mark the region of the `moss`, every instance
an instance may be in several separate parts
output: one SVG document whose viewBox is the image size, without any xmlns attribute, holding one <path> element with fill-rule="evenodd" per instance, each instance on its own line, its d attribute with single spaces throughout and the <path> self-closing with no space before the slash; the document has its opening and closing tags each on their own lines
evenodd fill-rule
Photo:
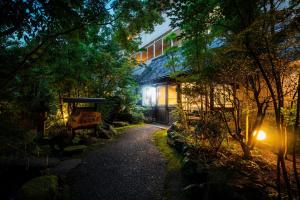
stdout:
<svg viewBox="0 0 300 200">
<path fill-rule="evenodd" d="M 64 152 L 67 153 L 73 153 L 82 152 L 88 147 L 85 145 L 76 145 L 72 146 L 69 146 L 65 148 L 64 147 Z"/>
<path fill-rule="evenodd" d="M 167 161 L 166 174 L 164 189 L 165 189 L 165 198 L 168 199 L 172 199 L 179 200 L 185 199 L 181 190 L 183 186 L 184 182 L 181 172 L 181 166 L 182 156 L 175 151 L 175 149 L 171 148 L 167 143 L 167 130 L 161 130 L 154 133 L 154 142 L 155 144 L 158 148 Z"/>
<path fill-rule="evenodd" d="M 167 144 L 167 132 L 166 130 L 162 130 L 154 133 L 154 141 L 156 145 L 159 149 L 168 162 L 167 165 L 168 170 L 176 170 L 180 169 L 181 165 L 182 156 L 181 156 L 173 149 Z"/>
<path fill-rule="evenodd" d="M 121 133 L 127 130 L 128 129 L 138 127 L 144 126 L 146 124 L 142 123 L 138 123 L 140 124 L 133 124 L 121 127 L 114 128 L 114 129 L 117 133 Z"/>
<path fill-rule="evenodd" d="M 52 175 L 50 176 L 43 176 L 35 178 L 31 180 L 24 184 L 20 190 L 19 194 L 20 199 L 29 200 L 48 200 L 53 199 L 57 196 L 58 190 L 58 179 L 56 176 Z"/>
</svg>

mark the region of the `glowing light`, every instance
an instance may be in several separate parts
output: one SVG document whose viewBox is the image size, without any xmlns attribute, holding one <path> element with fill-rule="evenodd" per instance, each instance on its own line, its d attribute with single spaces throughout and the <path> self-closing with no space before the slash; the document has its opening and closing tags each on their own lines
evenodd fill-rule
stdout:
<svg viewBox="0 0 300 200">
<path fill-rule="evenodd" d="M 64 116 L 63 116 L 66 121 L 68 118 L 68 114 L 64 113 Z"/>
<path fill-rule="evenodd" d="M 154 87 L 149 86 L 145 86 L 144 88 L 143 86 L 142 93 L 142 104 L 145 106 L 152 106 L 156 104 L 156 88 Z"/>
<path fill-rule="evenodd" d="M 261 141 L 266 139 L 266 133 L 262 130 L 257 131 L 259 132 L 255 131 L 254 130 L 253 136 L 256 137 L 257 140 Z"/>
</svg>

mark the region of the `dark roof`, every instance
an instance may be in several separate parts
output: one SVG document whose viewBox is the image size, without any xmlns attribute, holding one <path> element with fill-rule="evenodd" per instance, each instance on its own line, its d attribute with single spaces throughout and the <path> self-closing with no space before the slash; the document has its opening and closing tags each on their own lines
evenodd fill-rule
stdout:
<svg viewBox="0 0 300 200">
<path fill-rule="evenodd" d="M 173 71 L 171 68 L 167 67 L 166 66 L 170 58 L 166 55 L 161 56 L 154 59 L 148 64 L 141 64 L 134 69 L 133 74 L 136 78 L 137 81 L 141 84 L 153 83 L 157 83 L 166 79 L 166 78 L 170 78 L 171 75 Z M 186 72 L 187 70 L 188 69 L 183 66 L 184 58 L 182 51 L 183 50 L 179 50 L 176 55 L 179 61 L 179 66 L 176 67 L 176 71 L 181 71 Z M 225 42 L 225 38 L 215 38 L 208 46 L 208 48 L 218 48 L 224 45 L 226 41 Z"/>
<path fill-rule="evenodd" d="M 133 72 L 136 77 L 137 81 L 141 84 L 154 83 L 156 83 L 166 78 L 168 78 L 172 75 L 173 71 L 173 69 L 169 67 L 166 67 L 167 64 L 170 58 L 166 55 L 162 55 L 162 56 L 156 58 L 151 61 L 148 65 L 144 64 L 139 65 Z M 183 65 L 183 61 L 184 59 L 181 53 L 179 51 L 176 55 L 176 58 L 177 56 L 179 62 L 178 66 L 175 67 L 176 72 L 179 71 L 184 71 L 186 70 Z"/>
</svg>

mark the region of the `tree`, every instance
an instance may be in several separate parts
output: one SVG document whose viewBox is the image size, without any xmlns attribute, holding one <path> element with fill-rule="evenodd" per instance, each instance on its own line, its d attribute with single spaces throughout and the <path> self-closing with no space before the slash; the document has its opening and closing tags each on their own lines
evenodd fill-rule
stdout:
<svg viewBox="0 0 300 200">
<path fill-rule="evenodd" d="M 143 29 L 151 30 L 153 23 L 162 22 L 156 8 L 155 10 L 150 2 L 137 0 L 129 1 L 110 1 L 106 0 L 96 1 L 67 1 L 51 0 L 46 2 L 37 0 L 33 1 L 12 1 L 9 0 L 1 2 L 0 6 L 2 11 L 0 32 L 1 50 L 1 60 L 10 61 L 1 63 L 1 67 L 2 71 L 0 79 L 0 88 L 2 89 L 6 87 L 20 71 L 28 69 L 37 63 L 45 53 L 50 46 L 60 42 L 65 38 L 79 37 L 80 33 L 84 33 L 89 26 L 95 25 L 100 27 L 109 26 L 118 27 L 119 39 L 125 45 L 129 35 L 135 35 Z"/>
<path fill-rule="evenodd" d="M 299 40 L 295 35 L 299 34 L 299 1 L 291 1 L 289 2 L 277 0 L 259 1 L 261 0 L 245 1 L 240 0 L 234 1 L 216 0 L 206 1 L 199 1 L 195 2 L 186 0 L 187 1 L 175 1 L 171 6 L 170 16 L 176 16 L 172 18 L 174 25 L 181 28 L 186 39 L 190 41 L 195 47 L 191 50 L 188 58 L 191 64 L 191 68 L 195 69 L 210 65 L 209 58 L 205 53 L 201 60 L 200 52 L 209 52 L 206 45 L 211 43 L 204 40 L 208 38 L 211 40 L 209 36 L 221 38 L 225 38 L 225 46 L 231 46 L 234 51 L 242 54 L 249 61 L 246 71 L 254 70 L 255 73 L 251 73 L 245 74 L 247 78 L 246 83 L 252 88 L 255 93 L 256 97 L 263 97 L 264 93 L 257 93 L 260 87 L 257 82 L 264 84 L 270 96 L 264 100 L 256 100 L 258 110 L 257 114 L 263 117 L 269 101 L 272 105 L 277 132 L 280 143 L 278 147 L 277 176 L 277 185 L 280 198 L 281 196 L 281 174 L 283 177 L 289 198 L 292 198 L 289 179 L 284 158 L 286 145 L 285 140 L 285 119 L 281 111 L 285 106 L 285 97 L 295 89 L 295 81 L 292 80 L 287 87 L 286 79 L 297 69 L 290 66 L 291 61 L 296 59 L 299 54 L 294 44 Z M 256 122 L 256 129 L 261 124 L 262 120 Z M 194 58 L 189 58 L 194 54 Z M 215 69 L 212 65 L 210 68 Z M 199 43 L 199 38 L 202 43 Z"/>
<path fill-rule="evenodd" d="M 48 113 L 53 124 L 58 109 L 60 114 L 59 119 L 64 117 L 63 107 L 59 100 L 65 96 L 73 97 L 84 96 L 106 97 L 119 96 L 123 98 L 123 103 L 132 109 L 134 99 L 132 93 L 136 84 L 131 76 L 132 62 L 131 55 L 138 45 L 138 39 L 131 37 L 144 30 L 151 30 L 154 24 L 162 21 L 158 9 L 154 8 L 151 2 L 138 0 L 128 1 L 59 1 L 53 0 L 45 2 L 39 0 L 27 2 L 4 1 L 0 3 L 3 17 L 0 29 L 1 51 L 0 55 L 1 61 L 0 89 L 1 102 L 7 102 L 11 105 L 19 106 L 16 113 L 24 113 L 18 117 L 35 121 L 36 106 L 43 102 L 43 110 Z"/>
</svg>

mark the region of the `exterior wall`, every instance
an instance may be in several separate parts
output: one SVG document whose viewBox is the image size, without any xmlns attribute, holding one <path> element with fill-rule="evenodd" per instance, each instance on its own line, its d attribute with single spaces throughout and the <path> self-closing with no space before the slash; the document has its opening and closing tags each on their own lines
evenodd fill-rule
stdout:
<svg viewBox="0 0 300 200">
<path fill-rule="evenodd" d="M 175 100 L 174 99 L 170 99 L 169 92 L 172 85 L 172 90 L 174 94 L 174 88 L 175 84 L 171 82 L 165 82 L 163 83 L 156 84 L 150 85 L 145 85 L 145 87 L 149 87 L 150 86 L 155 88 L 156 90 L 156 101 L 155 105 L 143 105 L 146 109 L 145 116 L 147 121 L 157 122 L 165 124 L 172 124 L 174 121 L 173 117 L 171 112 L 176 108 L 177 101 L 176 99 L 176 104 L 169 105 L 169 102 L 174 102 Z M 159 88 L 163 88 L 162 87 L 166 88 L 162 90 L 164 93 L 159 92 Z M 177 92 L 175 95 L 177 96 Z"/>
<path fill-rule="evenodd" d="M 154 31 L 150 33 L 144 32 L 143 31 L 140 35 L 142 43 L 141 44 L 139 47 L 139 48 L 143 48 L 144 47 L 151 42 L 155 40 L 166 33 L 172 30 L 172 27 L 171 29 L 170 24 L 171 20 L 164 14 L 163 15 L 164 21 L 163 23 L 158 25 L 154 27 Z"/>
<path fill-rule="evenodd" d="M 161 56 L 165 53 L 166 49 L 170 47 L 175 45 L 179 46 L 181 45 L 181 41 L 178 37 L 178 39 L 171 40 L 166 40 L 167 35 L 172 32 L 174 32 L 178 35 L 180 34 L 180 30 L 177 28 L 173 29 L 170 25 L 170 20 L 167 16 L 163 14 L 164 22 L 161 24 L 159 24 L 154 27 L 154 31 L 150 33 L 146 32 L 142 32 L 139 36 L 142 42 L 139 46 L 139 51 L 134 54 L 135 60 L 136 60 L 138 64 L 143 63 L 147 64 L 146 65 L 150 64 L 152 60 Z"/>
</svg>

